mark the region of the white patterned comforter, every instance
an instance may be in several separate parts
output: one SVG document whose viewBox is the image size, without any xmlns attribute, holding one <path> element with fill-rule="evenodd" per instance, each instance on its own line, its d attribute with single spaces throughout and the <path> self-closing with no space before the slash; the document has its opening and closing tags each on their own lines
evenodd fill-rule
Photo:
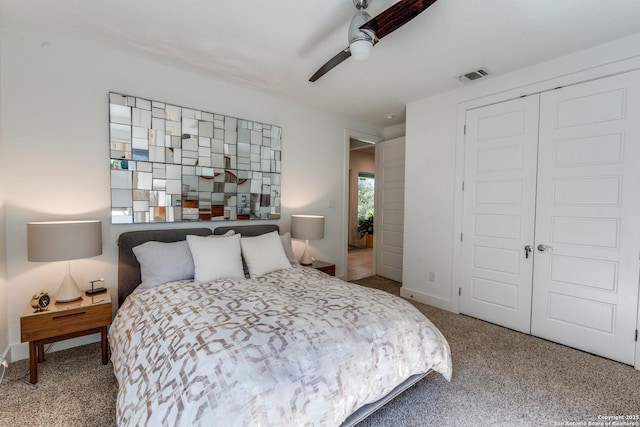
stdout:
<svg viewBox="0 0 640 427">
<path fill-rule="evenodd" d="M 337 426 L 361 406 L 379 399 L 411 375 L 432 369 L 451 379 L 451 362 L 448 344 L 436 327 L 408 302 L 387 293 L 344 282 L 313 269 L 298 266 L 268 274 L 259 278 L 205 283 L 182 281 L 169 283 L 147 290 L 135 290 L 120 308 L 110 330 L 111 357 L 118 382 L 117 420 L 118 426 L 327 426 Z"/>
</svg>

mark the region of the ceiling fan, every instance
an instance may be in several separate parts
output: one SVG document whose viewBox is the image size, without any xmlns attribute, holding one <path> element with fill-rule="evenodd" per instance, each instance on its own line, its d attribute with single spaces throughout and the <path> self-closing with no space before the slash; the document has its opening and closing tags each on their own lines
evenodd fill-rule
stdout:
<svg viewBox="0 0 640 427">
<path fill-rule="evenodd" d="M 361 60 L 367 58 L 372 47 L 381 39 L 410 21 L 433 4 L 437 0 L 401 0 L 373 18 L 365 10 L 368 6 L 369 0 L 352 0 L 358 10 L 351 20 L 348 34 L 349 46 L 333 57 L 312 75 L 309 81 L 314 82 L 329 71 L 351 56 Z"/>
</svg>

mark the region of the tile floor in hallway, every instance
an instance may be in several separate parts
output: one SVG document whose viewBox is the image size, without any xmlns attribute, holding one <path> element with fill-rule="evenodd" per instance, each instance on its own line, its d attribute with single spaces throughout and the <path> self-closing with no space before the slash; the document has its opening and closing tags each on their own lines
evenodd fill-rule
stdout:
<svg viewBox="0 0 640 427">
<path fill-rule="evenodd" d="M 356 280 L 373 275 L 373 248 L 359 248 L 349 247 L 348 256 L 347 280 Z"/>
</svg>

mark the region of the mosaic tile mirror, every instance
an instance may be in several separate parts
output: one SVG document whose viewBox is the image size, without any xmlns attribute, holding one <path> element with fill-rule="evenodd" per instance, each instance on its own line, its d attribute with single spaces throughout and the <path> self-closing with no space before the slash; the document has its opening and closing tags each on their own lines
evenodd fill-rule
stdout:
<svg viewBox="0 0 640 427">
<path fill-rule="evenodd" d="M 281 131 L 280 127 L 121 94 L 109 93 L 109 107 L 111 186 L 111 223 L 140 223 L 266 219 L 280 219 Z"/>
</svg>

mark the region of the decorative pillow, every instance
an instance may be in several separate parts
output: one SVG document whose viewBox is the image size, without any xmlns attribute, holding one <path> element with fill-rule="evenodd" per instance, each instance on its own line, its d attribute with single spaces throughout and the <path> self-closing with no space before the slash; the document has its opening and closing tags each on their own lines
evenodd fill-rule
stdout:
<svg viewBox="0 0 640 427">
<path fill-rule="evenodd" d="M 142 283 L 139 285 L 143 289 L 148 289 L 161 284 L 177 280 L 186 280 L 194 278 L 194 262 L 187 240 L 175 242 L 168 242 L 149 241 L 137 246 L 132 249 L 140 265 Z M 223 235 L 215 235 L 207 236 L 207 238 L 213 238 L 228 237 L 235 234 L 232 229 Z"/>
<path fill-rule="evenodd" d="M 251 277 L 257 277 L 273 271 L 284 269 L 291 268 L 291 264 L 286 255 L 279 235 L 277 231 L 273 231 L 259 236 L 242 238 L 240 242 L 244 259 L 248 267 L 249 271 Z"/>
<path fill-rule="evenodd" d="M 294 252 L 292 248 L 291 236 L 290 232 L 286 232 L 286 233 L 280 236 L 282 243 L 283 248 L 287 257 L 289 261 L 292 265 L 297 265 L 298 261 Z"/>
<path fill-rule="evenodd" d="M 194 275 L 194 264 L 191 252 L 187 241 L 181 241 L 169 243 L 154 241 L 149 241 L 132 248 L 132 249 L 140 265 L 142 283 L 139 285 L 143 289 L 148 289 L 164 283 L 176 280 L 193 279 Z"/>
<path fill-rule="evenodd" d="M 208 282 L 220 279 L 239 278 L 244 278 L 244 273 L 242 264 L 240 242 L 241 234 L 236 234 L 226 238 L 213 238 L 197 236 L 187 236 L 187 241 L 193 257 L 195 267 L 194 276 L 195 280 L 201 282 Z"/>
</svg>

